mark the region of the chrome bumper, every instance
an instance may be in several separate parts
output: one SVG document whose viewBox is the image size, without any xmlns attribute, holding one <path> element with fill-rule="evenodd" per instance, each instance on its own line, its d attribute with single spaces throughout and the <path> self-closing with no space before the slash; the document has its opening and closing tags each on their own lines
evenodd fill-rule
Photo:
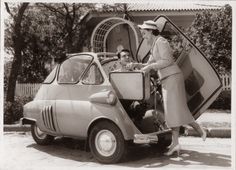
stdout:
<svg viewBox="0 0 236 170">
<path fill-rule="evenodd" d="M 135 133 L 133 142 L 136 144 L 144 144 L 157 143 L 158 141 L 158 135 L 171 132 L 171 129 L 167 129 L 167 130 L 160 131 L 146 134 L 136 134 Z"/>
<path fill-rule="evenodd" d="M 36 122 L 36 120 L 35 119 L 27 118 L 24 117 L 20 119 L 20 125 L 22 126 L 26 124 L 32 124 Z"/>
</svg>

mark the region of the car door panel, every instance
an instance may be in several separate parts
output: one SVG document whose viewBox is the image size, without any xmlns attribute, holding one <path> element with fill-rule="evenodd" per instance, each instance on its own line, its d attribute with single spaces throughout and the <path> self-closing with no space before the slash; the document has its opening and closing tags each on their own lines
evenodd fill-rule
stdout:
<svg viewBox="0 0 236 170">
<path fill-rule="evenodd" d="M 56 106 L 57 120 L 62 134 L 70 136 L 85 137 L 87 132 L 86 131 L 88 125 L 92 119 L 93 119 L 94 115 L 92 115 L 92 103 L 88 100 L 91 95 L 100 91 L 107 90 L 106 86 L 99 85 L 93 86 L 95 85 L 88 85 L 78 84 L 76 85 L 60 85 L 58 90 L 61 93 L 57 95 Z"/>
<path fill-rule="evenodd" d="M 221 91 L 222 85 L 218 74 L 215 69 L 209 61 L 204 55 L 189 39 L 180 29 L 165 16 L 159 16 L 153 20 L 160 25 L 162 29 L 160 34 L 168 40 L 173 51 L 173 56 L 181 69 L 184 75 L 186 92 L 187 100 L 189 108 L 193 115 L 196 120 L 210 105 L 217 97 Z M 151 46 L 152 45 L 145 40 L 142 40 L 138 49 L 137 55 L 138 61 L 145 63 L 148 59 Z"/>
</svg>

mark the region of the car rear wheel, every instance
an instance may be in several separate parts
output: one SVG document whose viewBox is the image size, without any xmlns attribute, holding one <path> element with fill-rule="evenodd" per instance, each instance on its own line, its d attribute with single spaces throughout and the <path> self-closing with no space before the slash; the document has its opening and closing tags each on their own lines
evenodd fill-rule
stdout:
<svg viewBox="0 0 236 170">
<path fill-rule="evenodd" d="M 33 138 L 37 144 L 42 145 L 47 145 L 51 143 L 52 143 L 52 142 L 54 139 L 54 137 L 43 132 L 42 132 L 36 124 L 37 123 L 35 123 L 31 125 L 31 133 Z"/>
<path fill-rule="evenodd" d="M 110 122 L 106 121 L 103 121 L 98 123 L 94 126 L 93 127 L 89 136 L 89 144 L 91 152 L 95 159 L 102 163 L 108 163 L 106 164 L 120 162 L 126 153 L 127 149 L 127 144 L 125 140 L 124 139 L 123 135 L 118 127 L 114 124 Z"/>
</svg>

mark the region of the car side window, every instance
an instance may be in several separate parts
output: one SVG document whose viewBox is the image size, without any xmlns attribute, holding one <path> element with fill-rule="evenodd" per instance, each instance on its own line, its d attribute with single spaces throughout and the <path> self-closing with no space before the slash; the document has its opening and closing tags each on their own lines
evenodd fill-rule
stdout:
<svg viewBox="0 0 236 170">
<path fill-rule="evenodd" d="M 91 60 L 83 60 L 79 57 L 71 57 L 63 62 L 60 67 L 58 77 L 58 83 L 77 83 L 80 79 L 80 78 L 90 63 Z"/>
<path fill-rule="evenodd" d="M 97 85 L 102 84 L 104 80 L 102 75 L 97 65 L 95 64 L 91 65 L 91 66 L 83 78 L 82 83 L 88 85 Z"/>
<path fill-rule="evenodd" d="M 58 66 L 56 66 L 56 68 L 55 66 L 51 72 L 44 81 L 43 83 L 45 84 L 49 84 L 52 83 L 55 78 Z"/>
<path fill-rule="evenodd" d="M 169 42 L 170 46 L 172 50 L 174 59 L 176 60 L 180 57 L 183 52 L 188 50 L 191 46 L 184 36 L 180 35 L 182 34 L 175 29 L 171 24 L 167 22 L 165 27 L 162 33 L 162 36 L 166 38 Z"/>
</svg>

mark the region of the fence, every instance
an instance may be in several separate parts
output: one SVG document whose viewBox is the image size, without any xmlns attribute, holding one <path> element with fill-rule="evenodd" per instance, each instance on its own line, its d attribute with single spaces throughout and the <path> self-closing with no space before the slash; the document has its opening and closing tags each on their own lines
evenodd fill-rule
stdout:
<svg viewBox="0 0 236 170">
<path fill-rule="evenodd" d="M 221 81 L 223 86 L 223 90 L 227 90 L 225 91 L 230 90 L 231 90 L 231 75 L 229 74 L 223 74 L 225 75 L 220 75 Z"/>
<path fill-rule="evenodd" d="M 31 83 L 23 84 L 17 83 L 16 86 L 16 96 L 29 96 L 34 97 L 41 85 L 42 84 L 29 84 Z M 221 80 L 221 82 L 222 80 L 223 90 L 227 90 L 226 91 L 231 89 L 231 75 L 226 74 L 224 75 L 220 75 Z"/>
<path fill-rule="evenodd" d="M 26 83 L 22 84 L 20 83 L 16 83 L 16 87 L 15 94 L 17 96 L 23 96 L 34 97 L 41 85 L 40 83 L 36 84 Z"/>
</svg>

